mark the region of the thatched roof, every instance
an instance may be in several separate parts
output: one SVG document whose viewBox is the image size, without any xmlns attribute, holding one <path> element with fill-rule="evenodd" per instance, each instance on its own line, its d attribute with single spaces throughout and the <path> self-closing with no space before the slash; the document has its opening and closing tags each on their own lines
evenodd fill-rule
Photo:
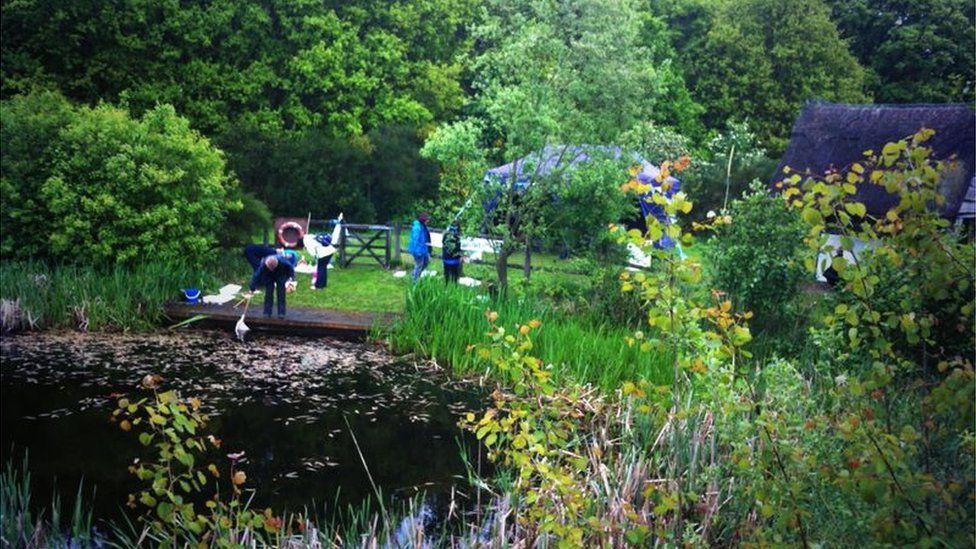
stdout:
<svg viewBox="0 0 976 549">
<path fill-rule="evenodd" d="M 954 168 L 943 174 L 942 191 L 947 200 L 940 214 L 953 219 L 961 215 L 973 216 L 971 203 L 965 205 L 967 192 L 972 193 L 976 160 L 976 110 L 965 104 L 853 105 L 822 102 L 807 103 L 794 125 L 790 143 L 771 181 L 773 185 L 784 178 L 783 168 L 788 166 L 793 170 L 822 174 L 829 169 L 843 169 L 855 162 L 863 159 L 863 151 L 870 149 L 879 152 L 886 143 L 897 141 L 913 134 L 923 127 L 934 129 L 935 133 L 927 144 L 933 149 L 933 158 L 940 160 L 955 158 L 958 162 Z M 896 202 L 895 198 L 876 185 L 863 185 L 857 196 L 872 215 L 881 215 Z"/>
</svg>

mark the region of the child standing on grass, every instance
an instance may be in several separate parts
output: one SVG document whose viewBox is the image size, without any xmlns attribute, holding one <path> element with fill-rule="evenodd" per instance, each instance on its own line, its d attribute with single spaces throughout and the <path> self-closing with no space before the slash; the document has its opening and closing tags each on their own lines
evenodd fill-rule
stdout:
<svg viewBox="0 0 976 549">
<path fill-rule="evenodd" d="M 335 226 L 331 234 L 306 234 L 303 239 L 306 250 L 316 259 L 316 272 L 313 277 L 312 290 L 324 289 L 327 285 L 327 280 L 328 266 L 336 250 L 333 244 L 339 240 L 342 228 L 341 224 L 344 216 L 341 212 L 336 221 Z"/>
<path fill-rule="evenodd" d="M 426 212 L 422 212 L 413 223 L 411 231 L 411 235 L 408 247 L 408 252 L 413 256 L 414 262 L 414 266 L 412 278 L 415 283 L 418 280 L 429 262 L 431 251 L 431 240 L 429 231 L 427 225 L 430 215 Z"/>
<path fill-rule="evenodd" d="M 443 237 L 443 255 L 442 253 L 445 282 L 453 282 L 457 283 L 461 273 L 461 247 L 460 228 L 458 220 L 454 220 L 448 228 Z"/>
</svg>

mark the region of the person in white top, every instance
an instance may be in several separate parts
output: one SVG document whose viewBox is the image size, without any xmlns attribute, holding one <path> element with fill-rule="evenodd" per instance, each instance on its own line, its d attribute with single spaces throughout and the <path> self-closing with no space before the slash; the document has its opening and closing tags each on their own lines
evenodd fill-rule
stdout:
<svg viewBox="0 0 976 549">
<path fill-rule="evenodd" d="M 336 247 L 332 244 L 339 240 L 342 228 L 343 215 L 341 212 L 338 217 L 334 228 L 331 234 L 306 234 L 303 238 L 303 242 L 306 249 L 317 260 L 315 277 L 310 289 L 315 290 L 326 288 L 327 283 L 327 271 L 329 262 L 336 251 Z"/>
</svg>

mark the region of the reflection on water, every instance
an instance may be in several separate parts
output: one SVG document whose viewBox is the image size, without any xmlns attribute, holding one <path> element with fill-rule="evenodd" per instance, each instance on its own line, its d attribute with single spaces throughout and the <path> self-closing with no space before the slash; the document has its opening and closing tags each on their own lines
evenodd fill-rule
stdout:
<svg viewBox="0 0 976 549">
<path fill-rule="evenodd" d="M 116 518 L 127 495 L 139 487 L 126 469 L 134 458 L 147 455 L 133 433 L 124 433 L 107 421 L 117 398 L 143 396 L 138 380 L 150 373 L 163 375 L 163 389 L 178 389 L 183 396 L 200 396 L 211 416 L 210 431 L 223 440 L 222 453 L 244 451 L 249 487 L 255 489 L 254 505 L 274 507 L 277 511 L 358 505 L 373 492 L 344 418 L 348 419 L 375 482 L 384 494 L 400 501 L 425 491 L 434 507 L 446 504 L 454 486 L 462 495 L 466 489 L 460 446 L 477 447 L 455 426 L 461 412 L 480 407 L 485 397 L 477 388 L 448 378 L 442 371 L 430 365 L 397 362 L 377 346 L 326 339 L 266 338 L 241 344 L 225 333 L 196 332 L 177 335 L 118 335 L 50 334 L 3 337 L 0 341 L 0 411 L 0 455 L 18 463 L 25 449 L 29 452 L 34 498 L 44 500 L 56 485 L 61 494 L 72 495 L 83 478 L 86 489 L 96 486 L 95 517 Z"/>
</svg>

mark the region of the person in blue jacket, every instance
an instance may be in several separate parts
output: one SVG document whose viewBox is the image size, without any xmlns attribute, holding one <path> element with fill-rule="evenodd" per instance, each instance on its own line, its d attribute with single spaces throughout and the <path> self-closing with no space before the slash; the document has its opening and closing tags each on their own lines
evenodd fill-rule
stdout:
<svg viewBox="0 0 976 549">
<path fill-rule="evenodd" d="M 413 223 L 408 248 L 408 252 L 413 256 L 414 262 L 414 267 L 412 275 L 413 282 L 416 282 L 429 262 L 431 254 L 431 239 L 427 224 L 429 220 L 429 214 L 423 211 Z"/>
<path fill-rule="evenodd" d="M 249 292 L 245 297 L 250 299 L 259 284 L 264 286 L 265 290 L 264 307 L 264 316 L 271 317 L 275 294 L 278 301 L 277 312 L 279 318 L 284 318 L 286 314 L 286 288 L 295 275 L 294 268 L 285 255 L 279 254 L 274 254 L 263 258 L 254 273 L 249 284 Z"/>
</svg>

